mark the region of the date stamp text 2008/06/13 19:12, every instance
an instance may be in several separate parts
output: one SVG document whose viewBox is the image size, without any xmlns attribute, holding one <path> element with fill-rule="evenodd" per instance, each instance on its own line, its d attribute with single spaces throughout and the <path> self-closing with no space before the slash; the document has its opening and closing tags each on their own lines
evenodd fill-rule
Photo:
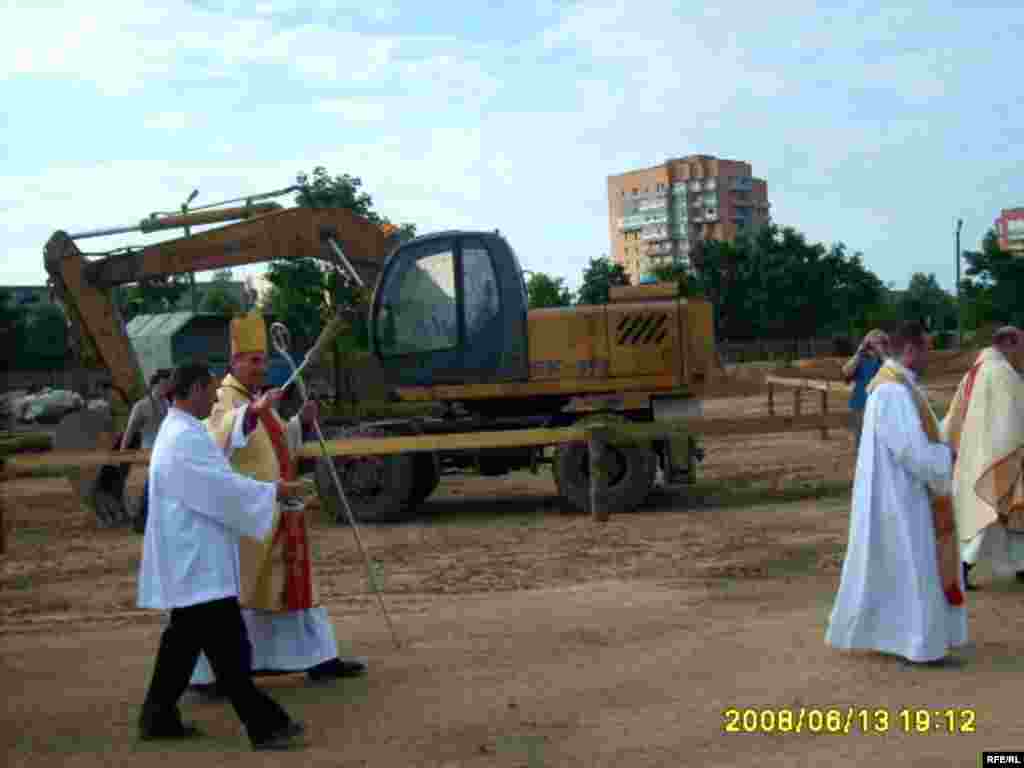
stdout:
<svg viewBox="0 0 1024 768">
<path fill-rule="evenodd" d="M 895 710 L 883 707 L 833 707 L 829 708 L 807 707 L 762 708 L 752 707 L 731 707 L 723 711 L 723 731 L 727 733 L 764 733 L 881 734 L 890 732 L 913 733 L 942 733 L 951 734 L 976 732 L 976 711 L 971 708 L 943 708 L 905 707 Z"/>
</svg>

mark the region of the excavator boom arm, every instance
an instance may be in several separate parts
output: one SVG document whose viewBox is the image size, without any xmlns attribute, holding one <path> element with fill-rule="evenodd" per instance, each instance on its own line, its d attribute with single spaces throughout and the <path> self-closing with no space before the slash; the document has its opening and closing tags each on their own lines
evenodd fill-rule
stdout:
<svg viewBox="0 0 1024 768">
<path fill-rule="evenodd" d="M 218 228 L 88 262 L 69 234 L 57 230 L 45 246 L 44 261 L 57 297 L 64 307 L 73 339 L 79 349 L 109 371 L 114 392 L 111 403 L 116 427 L 122 429 L 132 403 L 144 396 L 146 387 L 140 365 L 125 330 L 125 324 L 113 298 L 111 287 L 153 278 L 231 267 L 289 257 L 312 257 L 334 262 L 336 257 L 329 242 L 332 238 L 366 283 L 370 283 L 382 267 L 386 255 L 397 240 L 397 231 L 391 227 L 383 228 L 344 209 L 289 208 L 271 212 Z M 209 223 L 190 218 L 200 214 L 190 214 L 185 224 Z"/>
</svg>

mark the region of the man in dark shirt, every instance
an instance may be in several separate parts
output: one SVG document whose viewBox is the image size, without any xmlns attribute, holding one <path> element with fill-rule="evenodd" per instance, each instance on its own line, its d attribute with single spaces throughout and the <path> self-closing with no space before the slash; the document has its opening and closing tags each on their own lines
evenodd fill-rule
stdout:
<svg viewBox="0 0 1024 768">
<path fill-rule="evenodd" d="M 867 386 L 889 356 L 889 340 L 887 334 L 876 328 L 866 335 L 854 355 L 844 365 L 842 371 L 846 382 L 855 384 L 848 404 L 854 417 L 855 453 L 859 447 L 867 396 Z"/>
</svg>

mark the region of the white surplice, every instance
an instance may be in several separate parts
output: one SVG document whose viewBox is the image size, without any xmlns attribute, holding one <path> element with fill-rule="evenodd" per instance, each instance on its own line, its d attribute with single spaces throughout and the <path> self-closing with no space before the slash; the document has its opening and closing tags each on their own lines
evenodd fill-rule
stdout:
<svg viewBox="0 0 1024 768">
<path fill-rule="evenodd" d="M 1011 531 L 998 519 L 996 508 L 978 492 L 978 480 L 995 465 L 1021 453 L 1024 443 L 1024 381 L 1006 357 L 995 347 L 988 347 L 981 352 L 975 362 L 977 368 L 971 396 L 967 399 L 967 386 L 971 373 L 963 377 L 943 424 L 944 439 L 954 439 L 959 431 L 959 452 L 954 474 L 954 500 L 962 561 L 972 565 L 988 559 L 996 576 L 1013 576 L 1014 572 L 1024 570 L 1024 535 Z M 962 408 L 967 403 L 965 419 Z M 1020 471 L 1019 458 L 1015 469 Z"/>
<path fill-rule="evenodd" d="M 929 442 L 910 390 L 898 383 L 884 383 L 870 396 L 865 410 L 863 432 L 856 466 L 848 545 L 839 587 L 826 636 L 826 643 L 837 648 L 872 650 L 898 655 L 915 662 L 942 659 L 951 647 L 963 646 L 967 641 L 966 607 L 949 605 L 940 584 L 933 517 L 927 487 L 950 486 L 952 471 L 951 453 L 947 445 Z M 908 381 L 915 382 L 913 374 L 904 368 Z"/>
<path fill-rule="evenodd" d="M 239 595 L 240 584 L 238 543 L 241 535 L 262 539 L 272 531 L 275 520 L 276 485 L 247 478 L 235 472 L 202 423 L 181 409 L 171 408 L 155 440 L 149 468 L 148 502 L 149 510 L 139 574 L 138 607 L 167 610 Z"/>
<path fill-rule="evenodd" d="M 332 622 L 324 606 L 286 612 L 274 612 L 243 608 L 242 612 L 252 648 L 252 670 L 304 671 L 338 656 L 337 644 Z M 247 406 L 243 406 L 238 414 L 226 452 L 229 458 L 233 451 L 245 447 L 248 441 L 243 426 Z M 206 656 L 201 653 L 190 681 L 191 685 L 205 685 L 215 682 L 215 676 Z M 286 434 L 290 451 L 294 454 L 301 447 L 302 437 L 301 425 L 297 416 L 288 421 Z"/>
</svg>

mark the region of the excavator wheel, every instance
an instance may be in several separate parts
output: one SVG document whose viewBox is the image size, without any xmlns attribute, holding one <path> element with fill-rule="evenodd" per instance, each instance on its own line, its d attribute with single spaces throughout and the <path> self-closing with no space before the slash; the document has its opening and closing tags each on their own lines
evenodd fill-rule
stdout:
<svg viewBox="0 0 1024 768">
<path fill-rule="evenodd" d="M 654 485 L 658 461 L 657 455 L 649 443 L 609 446 L 605 453 L 609 483 L 601 492 L 611 510 L 617 512 L 627 512 L 639 507 L 648 497 Z M 557 447 L 552 470 L 559 493 L 576 509 L 586 512 L 590 507 L 590 486 L 589 451 L 585 443 L 571 443 Z M 613 421 L 622 422 L 625 418 L 615 415 L 603 415 L 582 420 L 578 424 L 597 423 Z"/>
<path fill-rule="evenodd" d="M 415 475 L 412 493 L 409 504 L 416 507 L 423 503 L 436 489 L 440 482 L 441 476 L 440 465 L 436 453 L 418 452 L 413 454 Z"/>
<path fill-rule="evenodd" d="M 82 506 L 94 513 L 101 527 L 111 527 L 129 524 L 130 518 L 124 499 L 125 483 L 128 473 L 128 465 L 114 465 L 98 468 L 86 468 L 70 470 L 67 477 Z M 81 410 L 65 416 L 56 427 L 54 438 L 54 449 L 60 451 L 111 450 L 115 436 L 112 417 L 107 411 Z"/>
<path fill-rule="evenodd" d="M 354 517 L 360 522 L 371 523 L 401 522 L 415 517 L 415 504 L 411 504 L 416 481 L 416 467 L 413 453 L 373 456 L 332 456 L 338 476 Z M 314 476 L 321 503 L 338 524 L 348 523 L 347 517 L 331 476 L 327 458 L 321 457 L 317 462 Z M 388 436 L 387 432 L 365 427 L 356 427 L 340 430 L 327 439 Z"/>
</svg>

